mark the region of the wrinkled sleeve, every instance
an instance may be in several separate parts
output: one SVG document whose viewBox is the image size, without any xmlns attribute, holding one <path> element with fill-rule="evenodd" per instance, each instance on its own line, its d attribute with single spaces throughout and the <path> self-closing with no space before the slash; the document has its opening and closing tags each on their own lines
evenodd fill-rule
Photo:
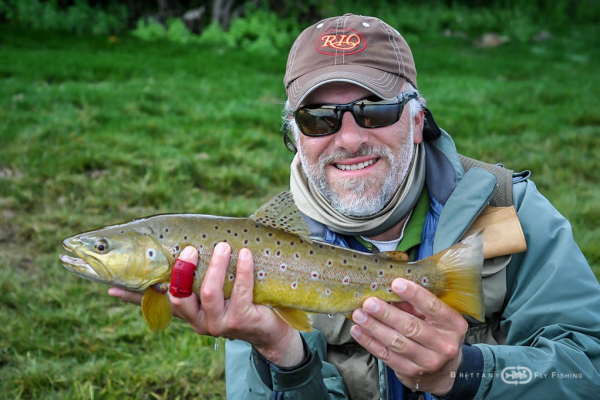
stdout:
<svg viewBox="0 0 600 400">
<path fill-rule="evenodd" d="M 484 359 L 483 375 L 476 399 L 546 398 L 597 398 L 600 394 L 600 286 L 582 253 L 574 241 L 570 224 L 538 191 L 531 180 L 514 185 L 515 203 L 529 249 L 525 252 L 514 255 L 507 269 L 507 294 L 500 328 L 507 336 L 505 345 L 492 345 L 478 344 Z"/>
<path fill-rule="evenodd" d="M 226 387 L 228 399 L 309 399 L 313 400 L 322 399 L 347 399 L 345 386 L 337 369 L 331 364 L 324 361 L 328 345 L 320 331 L 316 330 L 309 333 L 302 332 L 304 342 L 309 351 L 307 359 L 297 368 L 290 370 L 279 369 L 274 366 L 267 365 L 257 352 L 253 351 L 251 345 L 246 342 L 238 340 L 226 342 L 225 350 L 226 358 Z"/>
</svg>

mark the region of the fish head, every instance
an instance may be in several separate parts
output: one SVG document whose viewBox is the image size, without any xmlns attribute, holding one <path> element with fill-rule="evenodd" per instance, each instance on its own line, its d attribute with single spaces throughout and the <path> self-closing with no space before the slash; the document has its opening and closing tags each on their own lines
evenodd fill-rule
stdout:
<svg viewBox="0 0 600 400">
<path fill-rule="evenodd" d="M 67 238 L 63 242 L 64 249 L 72 253 L 78 257 L 61 254 L 60 260 L 66 269 L 83 278 L 94 281 L 122 287 L 126 289 L 142 291 L 155 283 L 168 281 L 170 277 L 171 266 L 173 262 L 172 257 L 165 253 L 162 247 L 153 236 L 142 230 L 123 230 L 109 227 L 95 231 L 87 232 Z"/>
</svg>

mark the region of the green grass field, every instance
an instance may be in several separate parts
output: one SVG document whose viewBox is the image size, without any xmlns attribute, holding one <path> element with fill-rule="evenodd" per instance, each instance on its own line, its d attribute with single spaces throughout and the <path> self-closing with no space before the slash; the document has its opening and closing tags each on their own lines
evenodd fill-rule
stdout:
<svg viewBox="0 0 600 400">
<path fill-rule="evenodd" d="M 282 81 L 287 53 L 273 58 L 238 50 L 142 42 L 127 36 L 113 44 L 105 37 L 82 37 L 50 32 L 33 32 L 0 24 L 0 322 L 0 397 L 45 399 L 122 398 L 150 399 L 221 398 L 225 396 L 223 346 L 215 352 L 213 339 L 197 335 L 180 321 L 158 334 L 149 333 L 138 309 L 106 296 L 107 287 L 81 280 L 65 271 L 57 260 L 63 237 L 85 230 L 156 213 L 181 212 L 247 216 L 273 194 L 287 189 L 291 157 L 281 142 L 280 116 L 285 94 Z M 513 43 L 494 49 L 479 49 L 458 38 L 422 39 L 413 46 L 421 90 L 440 125 L 453 135 L 461 153 L 518 170 L 529 169 L 541 192 L 572 222 L 576 238 L 596 275 L 600 277 L 600 249 L 595 240 L 600 234 L 600 101 L 600 37 L 596 28 L 578 27 L 543 42 Z"/>
</svg>

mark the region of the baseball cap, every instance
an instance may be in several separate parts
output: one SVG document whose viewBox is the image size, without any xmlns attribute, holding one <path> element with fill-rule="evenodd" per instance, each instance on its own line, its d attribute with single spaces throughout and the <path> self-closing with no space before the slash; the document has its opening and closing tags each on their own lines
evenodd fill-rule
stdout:
<svg viewBox="0 0 600 400">
<path fill-rule="evenodd" d="M 378 18 L 349 14 L 325 19 L 304 30 L 295 41 L 289 54 L 284 81 L 291 109 L 295 111 L 308 94 L 317 87 L 330 82 L 348 82 L 364 87 L 384 99 L 393 100 L 400 92 L 406 80 L 417 88 L 416 69 L 410 48 L 398 31 Z"/>
</svg>

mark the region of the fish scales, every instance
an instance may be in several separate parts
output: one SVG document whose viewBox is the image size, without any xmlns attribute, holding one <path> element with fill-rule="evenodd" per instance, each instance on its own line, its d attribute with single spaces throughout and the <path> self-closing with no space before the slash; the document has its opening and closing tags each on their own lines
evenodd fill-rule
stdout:
<svg viewBox="0 0 600 400">
<path fill-rule="evenodd" d="M 236 218 L 189 214 L 159 215 L 80 234 L 64 240 L 63 246 L 83 259 L 78 259 L 68 256 L 61 256 L 61 260 L 67 269 L 87 279 L 109 283 L 129 289 L 150 293 L 149 287 L 168 283 L 175 260 L 184 247 L 191 245 L 199 250 L 199 262 L 195 272 L 193 291 L 198 295 L 215 247 L 219 242 L 227 242 L 232 248 L 231 258 L 226 272 L 223 290 L 226 298 L 230 296 L 235 282 L 238 253 L 244 247 L 252 252 L 254 263 L 254 303 L 271 307 L 291 325 L 297 323 L 285 317 L 288 309 L 312 313 L 343 313 L 347 315 L 357 308 L 369 297 L 377 297 L 385 301 L 397 301 L 401 299 L 390 289 L 394 278 L 403 277 L 421 285 L 460 311 L 481 319 L 483 314 L 483 303 L 481 286 L 482 238 L 459 244 L 438 255 L 415 263 L 406 262 L 401 253 L 394 252 L 373 254 L 361 252 L 311 240 L 309 231 L 290 198 L 281 195 L 274 198 L 249 218 Z M 158 297 L 148 296 L 148 302 L 165 302 Z M 151 317 L 144 313 L 152 329 Z"/>
<path fill-rule="evenodd" d="M 252 252 L 255 265 L 254 302 L 271 306 L 300 307 L 306 311 L 323 313 L 336 312 L 346 312 L 358 308 L 367 297 L 375 296 L 391 302 L 401 300 L 391 291 L 391 282 L 398 277 L 403 277 L 418 283 L 421 276 L 435 280 L 434 270 L 426 271 L 422 268 L 405 268 L 406 263 L 386 260 L 368 253 L 363 253 L 321 243 L 310 243 L 294 235 L 269 227 L 261 225 L 250 219 L 238 218 L 199 218 L 190 225 L 189 216 L 174 216 L 170 218 L 160 216 L 151 225 L 156 236 L 167 251 L 175 257 L 187 245 L 194 245 L 199 250 L 199 265 L 197 269 L 193 290 L 198 295 L 215 245 L 220 242 L 228 242 L 232 249 L 231 261 L 226 273 L 224 292 L 226 297 L 230 296 L 236 273 L 237 254 L 243 248 L 247 248 Z M 191 233 L 188 226 L 194 226 L 195 233 Z"/>
</svg>

